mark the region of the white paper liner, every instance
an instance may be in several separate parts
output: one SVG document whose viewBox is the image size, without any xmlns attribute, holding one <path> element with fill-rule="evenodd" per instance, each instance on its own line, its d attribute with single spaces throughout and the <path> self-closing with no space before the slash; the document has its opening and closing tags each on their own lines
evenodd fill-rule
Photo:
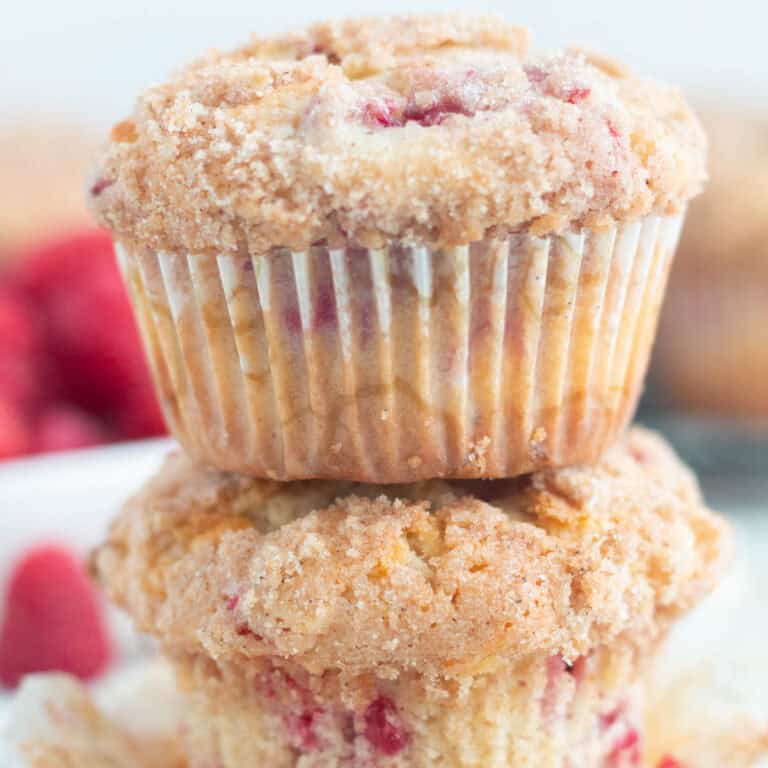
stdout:
<svg viewBox="0 0 768 768">
<path fill-rule="evenodd" d="M 518 235 L 440 252 L 419 248 L 313 250 L 244 257 L 118 251 L 136 309 L 169 426 L 190 454 L 219 468 L 283 480 L 318 476 L 391 483 L 435 477 L 508 477 L 544 466 L 595 460 L 631 419 L 642 384 L 670 263 L 683 218 L 651 216 L 599 232 L 584 231 L 543 238 Z"/>
</svg>

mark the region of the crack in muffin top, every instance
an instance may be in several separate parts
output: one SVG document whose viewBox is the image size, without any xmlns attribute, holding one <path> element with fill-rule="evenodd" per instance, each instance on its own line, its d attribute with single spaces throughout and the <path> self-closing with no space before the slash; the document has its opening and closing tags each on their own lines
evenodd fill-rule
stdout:
<svg viewBox="0 0 768 768">
<path fill-rule="evenodd" d="M 140 628 L 158 636 L 170 652 L 199 653 L 233 663 L 264 656 L 292 661 L 317 674 L 326 670 L 394 676 L 404 669 L 448 677 L 473 674 L 533 653 L 559 653 L 569 660 L 627 634 L 640 644 L 654 641 L 680 613 L 691 607 L 715 584 L 729 556 L 729 526 L 704 508 L 695 480 L 660 439 L 636 429 L 594 466 L 552 470 L 509 481 L 432 481 L 399 487 L 309 480 L 288 484 L 217 472 L 176 454 L 114 523 L 107 541 L 93 557 L 94 571 L 114 601 L 128 610 Z"/>
<path fill-rule="evenodd" d="M 704 178 L 705 138 L 697 120 L 676 89 L 634 77 L 620 65 L 596 54 L 571 50 L 545 55 L 530 52 L 527 31 L 489 16 L 437 15 L 375 18 L 319 24 L 275 39 L 257 39 L 231 53 L 213 52 L 140 96 L 132 118 L 117 124 L 89 192 L 93 209 L 119 240 L 157 250 L 192 253 L 264 253 L 276 248 L 303 250 L 313 245 L 378 248 L 393 244 L 449 248 L 516 230 L 547 234 L 584 226 L 600 228 L 650 213 L 668 214 L 680 211 L 699 190 Z"/>
</svg>

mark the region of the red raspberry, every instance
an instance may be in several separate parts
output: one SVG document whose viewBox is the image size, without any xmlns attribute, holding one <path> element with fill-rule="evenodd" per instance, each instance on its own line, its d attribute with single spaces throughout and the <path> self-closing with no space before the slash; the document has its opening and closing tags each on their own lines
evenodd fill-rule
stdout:
<svg viewBox="0 0 768 768">
<path fill-rule="evenodd" d="M 97 269 L 92 269 L 80 289 L 68 289 L 54 292 L 48 297 L 47 310 L 51 351 L 54 356 L 68 396 L 75 402 L 88 410 L 109 411 L 121 403 L 147 375 L 146 364 L 131 309 L 117 268 L 111 261 Z"/>
<path fill-rule="evenodd" d="M 115 418 L 130 437 L 147 436 L 165 431 L 156 403 L 146 362 L 130 304 L 114 255 L 112 243 L 108 234 L 99 230 L 92 230 L 49 244 L 28 253 L 19 270 L 18 282 L 37 304 L 46 321 L 49 354 L 62 385 L 61 396 L 87 410 Z"/>
<path fill-rule="evenodd" d="M 11 351 L 18 355 L 29 355 L 39 350 L 39 336 L 33 314 L 21 291 L 15 289 L 8 285 L 0 284 L 0 348 L 4 351 Z"/>
<path fill-rule="evenodd" d="M 11 404 L 21 413 L 28 413 L 36 408 L 46 397 L 44 390 L 44 366 L 33 358 L 17 355 L 9 350 L 0 348 L 0 398 Z"/>
<path fill-rule="evenodd" d="M 118 408 L 117 419 L 117 424 L 121 437 L 129 439 L 135 439 L 159 436 L 167 434 L 167 427 L 150 378 L 147 372 L 147 376 L 137 383 Z"/>
<path fill-rule="evenodd" d="M 72 553 L 60 546 L 48 545 L 31 549 L 14 567 L 7 593 L 4 622 L 0 634 L 0 682 L 7 686 L 15 686 L 25 674 L 47 671 L 64 671 L 83 679 L 93 679 L 105 670 L 111 657 L 111 647 L 100 601 L 82 566 Z"/>
<path fill-rule="evenodd" d="M 42 397 L 42 383 L 45 378 L 43 371 L 43 338 L 32 309 L 21 292 L 7 285 L 0 284 L 0 396 L 24 409 L 32 408 Z"/>
<path fill-rule="evenodd" d="M 65 405 L 53 405 L 43 412 L 37 424 L 35 447 L 38 452 L 50 452 L 72 450 L 94 446 L 106 442 L 106 435 L 102 426 L 87 414 L 76 408 Z"/>
<path fill-rule="evenodd" d="M 25 419 L 17 404 L 6 399 L 0 394 L 0 460 L 14 458 L 26 455 L 33 449 L 33 439 L 31 427 Z"/>
<path fill-rule="evenodd" d="M 407 745 L 410 739 L 409 735 L 404 729 L 399 717 L 396 705 L 392 700 L 384 696 L 380 696 L 369 705 L 364 715 L 365 727 L 364 734 L 369 743 L 380 753 L 389 756 L 393 756 L 401 752 Z"/>
<path fill-rule="evenodd" d="M 102 230 L 90 229 L 71 236 L 44 243 L 19 255 L 16 261 L 19 265 L 16 277 L 23 288 L 34 299 L 43 301 L 53 293 L 72 287 L 75 291 L 87 289 L 87 278 L 91 271 L 103 264 L 112 263 L 114 259 L 112 242 L 108 233 Z"/>
</svg>

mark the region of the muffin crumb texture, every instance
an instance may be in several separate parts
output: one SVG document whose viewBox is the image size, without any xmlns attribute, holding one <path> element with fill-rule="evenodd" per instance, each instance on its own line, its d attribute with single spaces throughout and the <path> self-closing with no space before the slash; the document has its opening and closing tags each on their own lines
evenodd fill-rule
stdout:
<svg viewBox="0 0 768 768">
<path fill-rule="evenodd" d="M 174 454 L 156 478 L 126 508 L 93 560 L 94 570 L 112 599 L 129 611 L 141 629 L 159 636 L 170 653 L 199 654 L 227 663 L 270 658 L 295 665 L 316 676 L 328 672 L 350 678 L 364 673 L 391 680 L 413 671 L 434 679 L 457 679 L 498 669 L 534 654 L 559 655 L 570 664 L 584 654 L 628 635 L 639 648 L 661 637 L 673 619 L 694 605 L 715 584 L 731 550 L 728 526 L 704 508 L 694 479 L 659 438 L 635 429 L 624 442 L 610 451 L 596 466 L 551 470 L 508 481 L 433 481 L 396 487 L 320 481 L 285 484 L 218 473 Z"/>
<path fill-rule="evenodd" d="M 599 55 L 573 50 L 543 56 L 530 52 L 527 31 L 490 17 L 452 15 L 379 18 L 320 24 L 273 39 L 258 39 L 231 53 L 214 52 L 183 69 L 168 82 L 142 93 L 132 117 L 117 124 L 91 189 L 91 201 L 100 219 L 122 242 L 159 251 L 189 253 L 264 253 L 278 246 L 300 251 L 314 245 L 380 247 L 395 242 L 447 248 L 518 230 L 546 234 L 583 226 L 602 227 L 653 212 L 664 215 L 679 212 L 699 190 L 704 176 L 704 138 L 698 122 L 676 90 L 631 76 L 623 67 Z"/>
</svg>

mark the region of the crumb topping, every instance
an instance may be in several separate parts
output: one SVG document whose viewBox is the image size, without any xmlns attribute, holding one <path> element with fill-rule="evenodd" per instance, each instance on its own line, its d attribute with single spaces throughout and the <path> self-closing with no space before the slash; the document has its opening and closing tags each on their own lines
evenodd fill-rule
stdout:
<svg viewBox="0 0 768 768">
<path fill-rule="evenodd" d="M 285 484 L 218 473 L 177 454 L 125 509 L 93 560 L 94 571 L 112 598 L 130 612 L 141 628 L 159 636 L 170 652 L 206 653 L 216 659 L 233 661 L 268 656 L 289 660 L 316 674 L 331 669 L 354 675 L 374 670 L 381 676 L 412 668 L 428 674 L 462 676 L 535 652 L 559 653 L 569 661 L 627 632 L 649 643 L 713 586 L 728 556 L 730 536 L 726 524 L 704 508 L 694 479 L 659 438 L 635 429 L 623 444 L 614 448 L 595 466 L 552 470 L 509 481 L 430 481 L 405 487 L 310 481 Z"/>
<path fill-rule="evenodd" d="M 578 226 L 603 226 L 652 212 L 678 212 L 700 188 L 704 175 L 704 138 L 698 122 L 676 90 L 637 78 L 604 57 L 574 50 L 545 55 L 529 52 L 527 31 L 487 16 L 435 16 L 367 19 L 321 24 L 274 39 L 257 39 L 232 53 L 213 52 L 140 96 L 133 117 L 116 125 L 90 190 L 93 208 L 118 239 L 165 251 L 228 253 L 243 251 L 262 253 L 279 246 L 301 251 L 314 244 L 382 247 L 392 242 L 450 248 L 488 236 L 527 228 L 541 235 Z"/>
</svg>

